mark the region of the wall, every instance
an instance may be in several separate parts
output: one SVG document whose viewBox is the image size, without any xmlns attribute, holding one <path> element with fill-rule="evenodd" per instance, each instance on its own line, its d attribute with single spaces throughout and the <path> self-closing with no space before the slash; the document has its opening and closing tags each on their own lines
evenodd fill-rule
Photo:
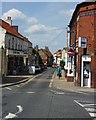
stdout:
<svg viewBox="0 0 96 120">
<path fill-rule="evenodd" d="M 78 48 L 78 51 L 77 51 L 77 62 L 76 63 L 77 63 L 77 72 L 78 72 L 77 84 L 78 83 L 78 85 L 81 85 L 81 61 L 82 59 L 81 58 L 83 54 L 87 54 L 91 56 L 91 74 L 92 74 L 92 77 L 91 77 L 91 87 L 96 87 L 96 23 L 95 22 L 96 21 L 96 5 L 94 4 L 94 5 L 89 5 L 89 6 L 86 6 L 86 3 L 85 3 L 85 7 L 82 7 L 81 5 L 79 9 L 76 9 L 77 11 L 75 11 L 75 16 L 72 18 L 72 21 L 70 26 L 71 26 L 71 36 L 70 37 L 71 37 L 70 44 L 72 46 L 74 44 L 74 39 L 76 43 L 76 50 Z M 78 39 L 79 37 L 84 37 L 87 38 L 87 49 L 84 49 L 84 48 L 78 48 Z M 76 31 L 73 33 L 73 31 Z M 95 15 L 94 14 L 95 14 Z M 85 52 L 84 52 L 85 51 Z"/>
</svg>

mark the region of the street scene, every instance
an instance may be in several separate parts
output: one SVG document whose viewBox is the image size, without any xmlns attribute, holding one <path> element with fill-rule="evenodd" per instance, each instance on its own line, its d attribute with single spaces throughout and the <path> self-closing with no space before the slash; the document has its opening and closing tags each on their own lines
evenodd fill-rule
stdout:
<svg viewBox="0 0 96 120">
<path fill-rule="evenodd" d="M 38 119 L 54 119 L 58 120 L 61 119 L 65 120 L 69 119 L 82 120 L 96 120 L 96 33 L 96 0 L 85 1 L 81 0 L 82 1 L 69 2 L 63 1 L 65 2 L 2 2 L 1 4 L 2 10 L 2 14 L 0 20 L 0 120 L 15 119 L 33 119 L 31 120 Z"/>
</svg>

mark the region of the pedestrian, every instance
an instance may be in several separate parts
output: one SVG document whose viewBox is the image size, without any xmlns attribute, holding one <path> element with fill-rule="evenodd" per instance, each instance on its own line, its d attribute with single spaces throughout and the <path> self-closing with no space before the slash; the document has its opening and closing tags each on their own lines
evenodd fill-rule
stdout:
<svg viewBox="0 0 96 120">
<path fill-rule="evenodd" d="M 62 78 L 62 70 L 60 65 L 58 65 L 56 71 L 58 78 L 60 79 L 61 76 Z"/>
</svg>

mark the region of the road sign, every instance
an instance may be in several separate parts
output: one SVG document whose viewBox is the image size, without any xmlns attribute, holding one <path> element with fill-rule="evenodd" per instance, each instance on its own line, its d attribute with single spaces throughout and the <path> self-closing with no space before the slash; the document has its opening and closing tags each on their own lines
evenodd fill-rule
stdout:
<svg viewBox="0 0 96 120">
<path fill-rule="evenodd" d="M 87 46 L 87 39 L 82 37 L 79 37 L 79 47 L 84 48 L 88 47 Z"/>
<path fill-rule="evenodd" d="M 69 48 L 68 53 L 69 57 L 74 56 L 74 50 L 70 49 Z"/>
</svg>

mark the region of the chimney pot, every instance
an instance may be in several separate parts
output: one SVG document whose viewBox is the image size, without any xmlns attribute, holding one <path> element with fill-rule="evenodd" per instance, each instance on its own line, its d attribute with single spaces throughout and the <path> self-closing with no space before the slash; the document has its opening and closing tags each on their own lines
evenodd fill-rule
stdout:
<svg viewBox="0 0 96 120">
<path fill-rule="evenodd" d="M 9 15 L 7 19 L 10 20 L 11 20 L 11 17 Z"/>
<path fill-rule="evenodd" d="M 6 21 L 11 27 L 12 25 L 12 23 L 11 16 L 8 16 Z"/>
</svg>

